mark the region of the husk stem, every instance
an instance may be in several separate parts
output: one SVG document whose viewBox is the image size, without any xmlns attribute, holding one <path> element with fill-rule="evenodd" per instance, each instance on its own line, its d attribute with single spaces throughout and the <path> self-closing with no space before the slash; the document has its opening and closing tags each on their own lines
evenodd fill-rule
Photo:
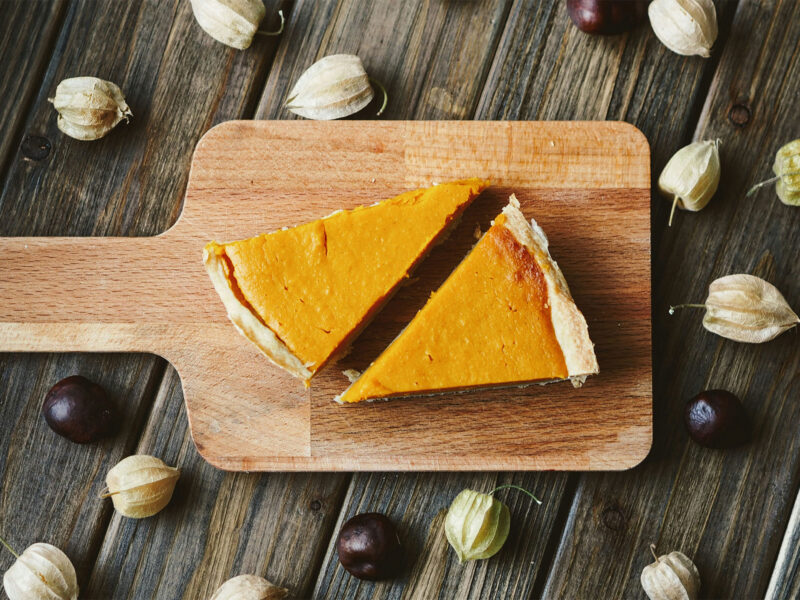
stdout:
<svg viewBox="0 0 800 600">
<path fill-rule="evenodd" d="M 652 554 L 656 562 L 659 562 L 659 558 L 656 551 L 656 545 L 652 543 L 651 543 L 649 547 Z"/>
<path fill-rule="evenodd" d="M 758 189 L 776 182 L 785 176 L 800 175 L 800 171 L 794 171 L 792 172 L 784 173 L 758 183 L 751 187 L 746 194 L 746 198 L 751 196 L 756 193 Z"/>
<path fill-rule="evenodd" d="M 673 201 L 670 213 L 668 224 L 669 227 L 671 227 L 673 220 L 673 218 L 679 197 L 678 195 L 675 195 Z"/>
<path fill-rule="evenodd" d="M 669 313 L 670 315 L 674 314 L 676 309 L 685 308 L 706 308 L 708 307 L 704 304 L 686 303 L 688 304 L 671 305 L 669 309 Z"/>
<path fill-rule="evenodd" d="M 121 493 L 123 491 L 127 491 L 125 490 L 120 490 L 112 492 L 106 487 L 101 490 L 101 495 L 100 493 L 99 498 L 108 498 L 114 495 Z"/>
<path fill-rule="evenodd" d="M 15 558 L 19 559 L 19 556 L 9 544 L 1 537 L 0 538 L 0 543 L 10 552 Z"/>
<path fill-rule="evenodd" d="M 527 490 L 519 486 L 512 484 L 504 484 L 493 489 L 488 495 L 493 495 L 494 493 L 503 489 L 514 489 L 522 492 L 526 494 L 534 500 L 537 504 L 541 505 L 542 501 L 540 500 L 533 494 Z"/>
<path fill-rule="evenodd" d="M 380 116 L 384 111 L 387 106 L 388 102 L 388 93 L 385 87 L 382 83 L 375 79 L 370 77 L 369 81 L 377 86 L 382 92 L 384 97 L 383 102 L 379 110 L 376 114 L 376 116 Z"/>
<path fill-rule="evenodd" d="M 283 33 L 285 26 L 285 18 L 282 10 L 277 11 L 281 21 L 278 31 L 266 31 L 258 30 L 255 32 L 256 34 L 268 37 L 281 35 Z"/>
</svg>

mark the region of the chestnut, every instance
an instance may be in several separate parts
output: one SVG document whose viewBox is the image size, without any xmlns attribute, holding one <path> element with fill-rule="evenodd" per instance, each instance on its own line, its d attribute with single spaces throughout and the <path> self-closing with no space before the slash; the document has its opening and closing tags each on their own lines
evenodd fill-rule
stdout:
<svg viewBox="0 0 800 600">
<path fill-rule="evenodd" d="M 709 390 L 700 393 L 688 402 L 685 409 L 685 423 L 690 436 L 694 441 L 703 446 L 716 449 L 729 448 L 743 444 L 749 440 L 751 429 L 749 419 L 739 398 L 726 390 Z"/>
<path fill-rule="evenodd" d="M 45 398 L 42 409 L 43 416 L 50 428 L 58 434 L 76 443 L 89 443 L 114 434 L 118 425 L 118 412 L 101 386 L 79 375 L 74 375 L 61 380 L 50 389 Z"/>
<path fill-rule="evenodd" d="M 386 579 L 398 573 L 402 565 L 403 555 L 401 543 L 395 526 L 385 515 L 378 513 L 363 513 L 353 517 L 344 524 L 339 532 L 336 545 L 340 563 L 347 571 L 358 579 L 375 580 Z"/>
<path fill-rule="evenodd" d="M 574 24 L 582 31 L 587 33 L 609 35 L 622 33 L 633 28 L 642 21 L 647 13 L 648 0 L 567 0 L 567 11 Z"/>
</svg>

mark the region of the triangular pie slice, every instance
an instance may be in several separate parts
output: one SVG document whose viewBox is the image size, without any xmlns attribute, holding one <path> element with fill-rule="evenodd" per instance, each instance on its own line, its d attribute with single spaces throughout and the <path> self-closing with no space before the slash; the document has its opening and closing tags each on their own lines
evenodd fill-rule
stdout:
<svg viewBox="0 0 800 600">
<path fill-rule="evenodd" d="M 423 257 L 478 194 L 489 185 L 487 181 L 475 178 L 408 192 L 372 205 L 334 213 L 316 221 L 243 240 L 221 244 L 212 241 L 204 249 L 204 263 L 216 290 L 220 296 L 234 325 L 273 362 L 307 383 L 333 357 L 343 352 Z"/>
<path fill-rule="evenodd" d="M 579 386 L 587 376 L 598 372 L 597 362 L 585 319 L 574 303 L 561 270 L 549 254 L 547 237 L 538 225 L 525 219 L 515 196 L 510 201 L 486 233 L 404 330 L 360 377 L 336 400 L 345 403 L 400 396 L 426 395 L 474 389 L 514 386 L 568 379 Z"/>
</svg>

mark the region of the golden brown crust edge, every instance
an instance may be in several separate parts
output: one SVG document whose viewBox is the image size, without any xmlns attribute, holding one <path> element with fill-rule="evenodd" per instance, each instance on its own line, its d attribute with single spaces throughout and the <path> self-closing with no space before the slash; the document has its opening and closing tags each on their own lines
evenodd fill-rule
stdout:
<svg viewBox="0 0 800 600">
<path fill-rule="evenodd" d="M 515 238 L 532 252 L 543 272 L 547 285 L 552 321 L 557 340 L 562 350 L 570 379 L 576 387 L 580 386 L 588 375 L 597 374 L 599 370 L 593 344 L 589 336 L 588 328 L 585 318 L 573 301 L 566 281 L 558 265 L 549 253 L 547 237 L 533 218 L 529 224 L 520 209 L 518 199 L 512 194 L 507 205 L 502 211 L 506 218 L 503 225 Z"/>
<path fill-rule="evenodd" d="M 257 346 L 268 359 L 294 376 L 302 380 L 307 385 L 313 374 L 301 360 L 257 317 L 238 299 L 233 291 L 225 263 L 219 254 L 225 250 L 218 244 L 211 242 L 203 250 L 203 262 L 216 291 L 224 304 L 229 318 L 240 333 Z"/>
</svg>

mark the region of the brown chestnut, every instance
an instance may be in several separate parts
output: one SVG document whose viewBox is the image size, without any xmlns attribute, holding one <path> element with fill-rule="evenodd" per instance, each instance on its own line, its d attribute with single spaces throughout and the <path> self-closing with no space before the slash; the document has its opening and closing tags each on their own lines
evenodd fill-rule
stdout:
<svg viewBox="0 0 800 600">
<path fill-rule="evenodd" d="M 633 28 L 642 21 L 647 13 L 648 0 L 567 0 L 567 11 L 572 21 L 581 31 L 592 34 L 612 35 L 622 33 Z"/>
<path fill-rule="evenodd" d="M 359 579 L 374 580 L 386 579 L 398 573 L 402 566 L 403 556 L 401 543 L 395 526 L 385 515 L 378 513 L 363 513 L 353 517 L 346 522 L 339 532 L 336 545 L 340 563 L 351 574 Z"/>
<path fill-rule="evenodd" d="M 58 434 L 76 443 L 90 443 L 114 434 L 118 425 L 118 412 L 101 386 L 79 375 L 64 378 L 55 384 L 46 395 L 42 409 L 45 420 L 52 430 Z"/>
<path fill-rule="evenodd" d="M 734 447 L 743 444 L 749 440 L 751 429 L 749 419 L 739 398 L 730 392 L 723 390 L 709 390 L 700 393 L 688 402 L 685 409 L 685 423 L 690 436 L 694 441 L 703 446 L 717 449 Z"/>
</svg>

